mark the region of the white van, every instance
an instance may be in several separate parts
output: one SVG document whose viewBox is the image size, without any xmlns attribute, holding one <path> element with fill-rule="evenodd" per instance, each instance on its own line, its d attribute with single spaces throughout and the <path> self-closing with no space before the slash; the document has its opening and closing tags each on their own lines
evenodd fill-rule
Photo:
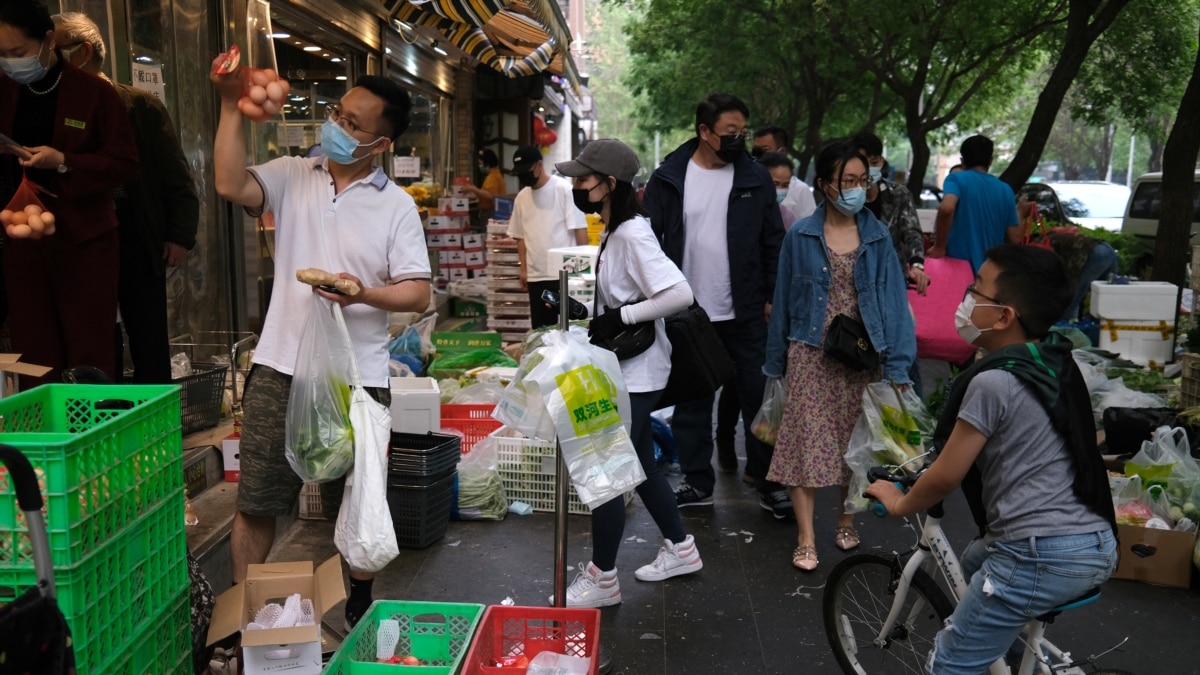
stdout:
<svg viewBox="0 0 1200 675">
<path fill-rule="evenodd" d="M 1136 179 L 1121 227 L 1121 232 L 1138 236 L 1146 245 L 1152 256 L 1161 214 L 1161 194 L 1162 172 L 1146 173 Z M 1194 203 L 1193 220 L 1191 229 L 1192 243 L 1200 243 L 1200 202 L 1200 189 L 1196 189 L 1194 195 Z M 1200 172 L 1196 172 L 1195 181 L 1200 184 Z M 1190 243 L 1185 241 L 1179 245 L 1187 245 Z"/>
</svg>

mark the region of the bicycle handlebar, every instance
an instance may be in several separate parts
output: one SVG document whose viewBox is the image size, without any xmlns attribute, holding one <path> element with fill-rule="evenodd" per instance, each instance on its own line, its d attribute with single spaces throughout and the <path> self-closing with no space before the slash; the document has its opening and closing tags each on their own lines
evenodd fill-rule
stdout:
<svg viewBox="0 0 1200 675">
<path fill-rule="evenodd" d="M 879 480 L 889 481 L 894 483 L 899 490 L 905 492 L 915 484 L 921 472 L 911 475 L 901 471 L 893 471 L 894 467 L 886 467 L 881 466 L 869 468 L 867 473 L 868 481 L 872 483 Z M 872 500 L 870 511 L 878 517 L 886 517 L 889 513 L 882 503 Z M 869 495 L 864 494 L 866 498 L 871 499 Z"/>
</svg>

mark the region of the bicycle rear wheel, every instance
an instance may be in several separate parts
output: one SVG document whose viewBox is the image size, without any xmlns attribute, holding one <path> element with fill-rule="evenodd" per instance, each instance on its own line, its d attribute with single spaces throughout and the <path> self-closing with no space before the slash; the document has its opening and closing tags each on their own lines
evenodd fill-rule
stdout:
<svg viewBox="0 0 1200 675">
<path fill-rule="evenodd" d="M 926 572 L 918 570 L 914 576 L 896 625 L 880 644 L 875 642 L 895 598 L 895 584 L 900 577 L 894 556 L 878 552 L 865 552 L 849 556 L 834 567 L 827 578 L 823 600 L 824 626 L 830 645 L 843 672 L 848 674 L 869 675 L 889 673 L 924 673 L 924 665 L 933 646 L 934 637 L 953 610 L 953 604 L 946 594 Z"/>
</svg>

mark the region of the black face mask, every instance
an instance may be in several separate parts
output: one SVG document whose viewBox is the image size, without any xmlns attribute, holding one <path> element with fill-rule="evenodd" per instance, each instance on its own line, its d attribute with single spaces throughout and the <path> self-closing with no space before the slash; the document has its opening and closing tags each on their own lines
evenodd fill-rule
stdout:
<svg viewBox="0 0 1200 675">
<path fill-rule="evenodd" d="M 590 202 L 590 195 L 595 186 L 591 190 L 579 189 L 572 189 L 573 200 L 576 207 L 582 212 L 586 214 L 596 214 L 602 212 L 603 202 Z"/>
<path fill-rule="evenodd" d="M 757 160 L 761 159 L 766 153 L 766 151 L 760 147 L 756 146 L 750 150 L 753 157 Z"/>
<path fill-rule="evenodd" d="M 537 182 L 538 178 L 534 176 L 534 174 L 532 170 L 522 173 L 516 175 L 519 186 L 524 187 L 533 187 Z"/>
<path fill-rule="evenodd" d="M 745 137 L 741 135 L 730 135 L 719 136 L 720 142 L 720 147 L 715 153 L 720 160 L 726 163 L 732 163 L 740 156 L 746 152 Z"/>
</svg>

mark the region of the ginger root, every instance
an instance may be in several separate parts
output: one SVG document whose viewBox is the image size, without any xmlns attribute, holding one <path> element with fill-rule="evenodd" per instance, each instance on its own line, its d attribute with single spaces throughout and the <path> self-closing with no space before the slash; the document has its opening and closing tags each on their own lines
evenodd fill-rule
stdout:
<svg viewBox="0 0 1200 675">
<path fill-rule="evenodd" d="M 296 271 L 296 277 L 298 281 L 315 286 L 332 286 L 345 295 L 353 296 L 358 294 L 361 290 L 358 284 L 352 280 L 340 278 L 331 273 L 315 268 L 304 268 Z"/>
</svg>

